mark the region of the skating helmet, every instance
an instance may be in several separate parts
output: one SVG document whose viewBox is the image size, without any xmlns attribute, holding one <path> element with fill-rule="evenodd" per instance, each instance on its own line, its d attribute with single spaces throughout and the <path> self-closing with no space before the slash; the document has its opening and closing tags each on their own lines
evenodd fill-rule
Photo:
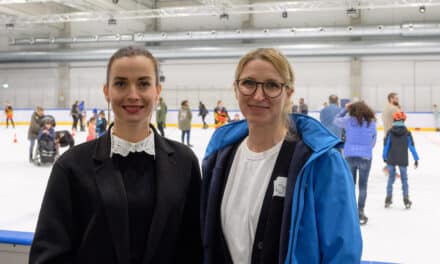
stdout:
<svg viewBox="0 0 440 264">
<path fill-rule="evenodd" d="M 404 112 L 398 111 L 399 112 L 395 112 L 393 115 L 393 120 L 396 121 L 405 121 L 406 119 L 406 114 Z"/>
</svg>

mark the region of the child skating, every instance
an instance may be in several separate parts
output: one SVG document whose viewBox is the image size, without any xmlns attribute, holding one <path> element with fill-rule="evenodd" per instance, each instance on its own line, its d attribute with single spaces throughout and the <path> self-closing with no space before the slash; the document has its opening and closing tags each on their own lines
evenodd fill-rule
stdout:
<svg viewBox="0 0 440 264">
<path fill-rule="evenodd" d="M 387 187 L 387 193 L 385 201 L 385 207 L 388 208 L 392 203 L 392 196 L 393 186 L 396 176 L 396 166 L 399 167 L 401 183 L 402 183 L 403 199 L 404 204 L 407 209 L 411 208 L 412 203 L 409 197 L 408 177 L 407 173 L 408 161 L 408 149 L 410 150 L 415 161 L 413 165 L 417 168 L 419 159 L 411 133 L 406 127 L 404 123 L 406 119 L 405 113 L 400 111 L 393 114 L 393 126 L 388 132 L 384 140 L 383 159 L 387 165 L 387 168 L 389 172 Z"/>
</svg>

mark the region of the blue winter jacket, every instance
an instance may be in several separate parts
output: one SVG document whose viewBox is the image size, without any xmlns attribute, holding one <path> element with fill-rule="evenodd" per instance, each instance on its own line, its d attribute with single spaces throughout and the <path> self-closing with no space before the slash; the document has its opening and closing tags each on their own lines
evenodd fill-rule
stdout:
<svg viewBox="0 0 440 264">
<path fill-rule="evenodd" d="M 320 111 L 320 120 L 323 125 L 333 133 L 340 138 L 341 138 L 342 133 L 342 129 L 337 126 L 333 122 L 336 116 L 342 109 L 335 104 L 330 104 L 330 105 L 324 108 Z"/>
<path fill-rule="evenodd" d="M 296 263 L 305 263 L 309 264 L 320 263 L 360 263 L 362 251 L 362 242 L 352 176 L 348 167 L 337 148 L 341 143 L 340 139 L 323 127 L 320 122 L 313 118 L 299 114 L 291 114 L 293 129 L 301 138 L 304 142 L 313 152 L 299 173 L 294 186 L 291 215 L 283 215 L 283 222 L 290 223 L 286 228 L 281 227 L 282 233 L 288 234 L 287 256 L 284 261 L 285 264 Z M 247 121 L 243 120 L 217 128 L 208 145 L 202 167 L 205 181 L 209 183 L 204 185 L 209 196 L 209 184 L 215 184 L 215 179 L 210 179 L 212 167 L 207 167 L 207 160 L 220 150 L 242 140 L 248 133 Z M 205 201 L 202 192 L 202 232 L 210 217 L 208 212 L 204 211 L 211 201 L 208 197 Z M 203 234 L 202 236 L 205 240 L 210 234 Z M 286 194 L 291 190 L 286 190 Z"/>
</svg>

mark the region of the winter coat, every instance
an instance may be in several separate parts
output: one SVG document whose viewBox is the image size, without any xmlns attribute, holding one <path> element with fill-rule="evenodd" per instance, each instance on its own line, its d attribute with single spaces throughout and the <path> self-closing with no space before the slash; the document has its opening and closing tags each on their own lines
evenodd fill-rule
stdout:
<svg viewBox="0 0 440 264">
<path fill-rule="evenodd" d="M 414 141 L 410 131 L 404 126 L 400 126 L 394 125 L 388 132 L 384 141 L 383 158 L 386 163 L 390 165 L 398 166 L 402 166 L 404 167 L 408 166 L 408 148 L 412 154 L 415 161 L 419 160 L 419 157 L 415 148 Z"/>
<path fill-rule="evenodd" d="M 330 104 L 330 105 L 326 107 L 320 111 L 320 120 L 322 124 L 339 138 L 341 138 L 342 133 L 342 129 L 338 127 L 334 124 L 334 120 L 336 116 L 341 110 L 342 109 L 335 104 Z"/>
<path fill-rule="evenodd" d="M 96 136 L 99 137 L 106 133 L 107 126 L 107 120 L 104 118 L 98 118 L 96 124 Z"/>
<path fill-rule="evenodd" d="M 110 132 L 95 140 L 78 145 L 67 151 L 55 162 L 48 182 L 29 256 L 29 263 L 36 264 L 60 263 L 95 264 L 99 263 L 112 264 L 130 264 L 130 248 L 129 203 L 121 174 L 110 156 Z M 155 154 L 154 165 L 156 169 L 156 196 L 153 215 L 144 253 L 144 264 L 191 263 L 201 263 L 201 246 L 199 218 L 200 192 L 200 172 L 198 160 L 187 147 L 158 135 L 154 128 L 150 126 L 155 134 Z"/>
<path fill-rule="evenodd" d="M 396 112 L 400 111 L 398 107 L 397 106 L 390 103 L 388 103 L 385 107 L 382 113 L 382 118 L 384 130 L 384 134 L 386 137 L 387 132 L 390 130 L 393 125 L 393 114 Z"/>
<path fill-rule="evenodd" d="M 37 139 L 40 129 L 42 116 L 40 116 L 36 113 L 38 112 L 34 112 L 31 117 L 30 125 L 28 131 L 28 138 L 29 140 L 33 140 Z"/>
<path fill-rule="evenodd" d="M 205 105 L 203 104 L 199 104 L 199 114 L 197 115 L 204 117 L 208 114 L 208 111 Z"/>
<path fill-rule="evenodd" d="M 344 156 L 347 157 L 359 157 L 366 158 L 372 160 L 372 150 L 375 145 L 377 132 L 376 129 L 376 124 L 374 120 L 372 120 L 369 125 L 366 120 L 362 120 L 362 124 L 360 127 L 358 120 L 354 116 L 347 115 L 347 110 L 345 109 L 338 114 L 334 120 L 334 124 L 339 127 L 345 129 L 345 133 Z"/>
<path fill-rule="evenodd" d="M 181 108 L 178 113 L 178 128 L 181 130 L 186 131 L 191 129 L 191 125 L 192 115 L 191 110 L 189 107 L 185 107 L 185 106 Z"/>
<path fill-rule="evenodd" d="M 38 136 L 38 140 L 40 140 L 42 137 L 51 138 L 49 139 L 55 141 L 55 132 L 54 128 L 50 127 L 52 128 L 46 129 L 48 128 L 44 128 L 40 129 Z"/>
<path fill-rule="evenodd" d="M 297 105 L 294 105 L 292 108 L 292 112 L 295 113 L 300 113 L 306 115 L 308 114 L 308 105 L 306 104 L 301 104 Z"/>
<path fill-rule="evenodd" d="M 78 118 L 80 114 L 79 105 L 75 103 L 74 103 L 71 108 L 71 109 L 70 113 L 72 117 L 77 118 Z"/>
<path fill-rule="evenodd" d="M 158 105 L 156 111 L 156 122 L 159 123 L 165 124 L 166 123 L 167 107 L 167 106 L 164 101 L 161 101 Z"/>
<path fill-rule="evenodd" d="M 347 164 L 336 147 L 340 146 L 341 141 L 314 119 L 303 115 L 292 114 L 292 122 L 295 126 L 291 132 L 297 134 L 301 139 L 296 146 L 304 145 L 299 152 L 304 152 L 297 154 L 297 149 L 292 155 L 287 177 L 284 202 L 279 204 L 281 216 L 278 233 L 266 234 L 258 225 L 252 253 L 252 263 L 356 263 L 360 263 L 362 248 L 362 241 L 354 191 L 353 179 Z M 222 234 L 220 222 L 220 208 L 225 182 L 225 178 L 230 167 L 224 161 L 232 153 L 228 150 L 248 135 L 247 121 L 244 120 L 228 124 L 217 129 L 210 140 L 202 166 L 203 173 L 201 214 L 202 218 L 202 235 L 204 250 L 204 263 L 231 263 L 218 261 L 218 259 L 228 259 L 228 251 Z M 277 241 L 278 259 L 264 262 L 264 252 Z M 273 228 L 273 220 L 277 217 L 262 209 L 259 217 L 267 217 L 266 228 Z M 257 239 L 259 231 L 263 233 L 261 242 Z M 310 150 L 309 156 L 304 154 L 306 148 Z M 295 168 L 297 163 L 304 163 L 301 167 Z M 272 196 L 268 188 L 266 195 Z M 306 156 L 305 162 L 300 160 Z"/>
</svg>

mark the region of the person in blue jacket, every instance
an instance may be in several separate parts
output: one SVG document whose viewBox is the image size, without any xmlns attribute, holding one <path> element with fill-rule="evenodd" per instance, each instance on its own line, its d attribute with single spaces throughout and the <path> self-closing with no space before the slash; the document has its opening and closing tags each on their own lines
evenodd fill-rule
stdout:
<svg viewBox="0 0 440 264">
<path fill-rule="evenodd" d="M 361 263 L 362 241 L 354 191 L 354 183 L 349 169 L 338 148 L 342 143 L 340 139 L 326 129 L 316 119 L 300 114 L 291 114 L 291 100 L 294 90 L 294 75 L 286 57 L 275 49 L 261 48 L 250 52 L 241 58 L 235 73 L 234 90 L 239 107 L 245 119 L 222 126 L 215 131 L 208 145 L 202 166 L 203 173 L 201 207 L 201 224 L 205 263 Z"/>
<path fill-rule="evenodd" d="M 406 113 L 399 111 L 393 114 L 393 121 L 392 128 L 387 133 L 384 141 L 383 158 L 384 162 L 387 164 L 387 168 L 389 172 L 386 192 L 387 192 L 385 200 L 385 208 L 388 208 L 392 203 L 392 196 L 393 186 L 396 176 L 396 166 L 400 167 L 399 168 L 401 181 L 402 185 L 403 199 L 404 204 L 407 209 L 411 208 L 412 202 L 409 198 L 409 191 L 407 170 L 408 162 L 408 148 L 413 155 L 415 168 L 417 168 L 419 157 L 415 147 L 413 138 L 410 131 L 407 128 L 404 123 L 406 119 Z"/>
</svg>

